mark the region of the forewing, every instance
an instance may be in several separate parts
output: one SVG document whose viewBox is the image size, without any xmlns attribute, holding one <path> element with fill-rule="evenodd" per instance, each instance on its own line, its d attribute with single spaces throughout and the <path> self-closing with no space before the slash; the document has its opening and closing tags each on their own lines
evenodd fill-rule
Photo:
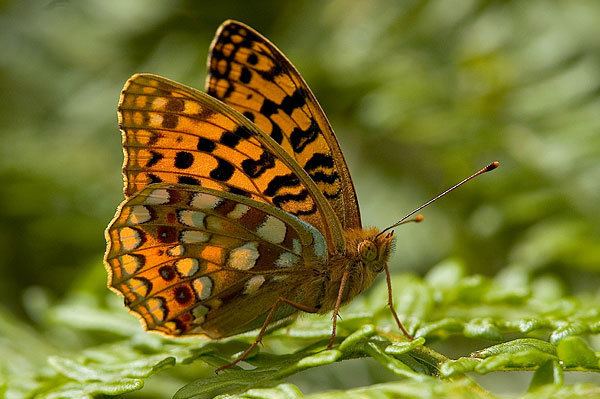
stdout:
<svg viewBox="0 0 600 399">
<path fill-rule="evenodd" d="M 123 89 L 118 109 L 120 127 L 122 131 L 125 160 L 123 168 L 126 196 L 131 196 L 150 184 L 164 182 L 196 185 L 234 193 L 271 204 L 303 219 L 318 228 L 325 235 L 333 251 L 343 249 L 344 243 L 341 225 L 330 205 L 304 170 L 275 142 L 235 110 L 206 94 L 161 77 L 147 74 L 138 74 L 130 78 Z"/>
<path fill-rule="evenodd" d="M 152 184 L 125 201 L 119 208 L 106 233 L 108 245 L 105 261 L 109 275 L 109 286 L 124 297 L 126 306 L 141 319 L 146 328 L 171 336 L 205 334 L 215 339 L 255 328 L 257 319 L 263 317 L 275 300 L 289 289 L 289 277 L 299 281 L 313 268 L 321 266 L 327 261 L 326 243 L 320 232 L 310 225 L 293 216 L 274 207 L 242 196 L 202 187 L 174 184 Z"/>
<path fill-rule="evenodd" d="M 211 46 L 208 63 L 209 73 L 206 84 L 208 93 L 238 110 L 285 149 L 303 168 L 331 204 L 343 227 L 350 228 L 361 226 L 360 214 L 354 187 L 345 160 L 333 131 L 323 111 L 306 83 L 290 61 L 267 39 L 251 28 L 239 22 L 229 20 L 221 25 Z"/>
</svg>

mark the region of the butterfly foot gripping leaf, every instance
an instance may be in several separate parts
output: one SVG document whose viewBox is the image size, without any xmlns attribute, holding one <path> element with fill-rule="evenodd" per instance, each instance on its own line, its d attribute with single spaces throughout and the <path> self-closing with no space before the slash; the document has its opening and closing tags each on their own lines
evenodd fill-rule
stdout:
<svg viewBox="0 0 600 399">
<path fill-rule="evenodd" d="M 242 360 L 261 339 L 269 324 L 298 312 L 334 312 L 331 346 L 334 342 L 336 319 L 340 306 L 370 286 L 376 276 L 385 269 L 389 281 L 387 264 L 393 241 L 392 233 L 382 234 L 376 229 L 363 229 L 353 183 L 336 138 L 318 102 L 296 69 L 272 43 L 249 27 L 234 21 L 225 21 L 218 30 L 209 52 L 207 94 L 155 75 L 137 73 L 128 80 L 122 92 L 118 112 L 125 157 L 123 168 L 126 197 L 106 231 L 108 245 L 105 260 L 109 276 L 109 287 L 124 297 L 126 306 L 139 317 L 146 329 L 172 336 L 202 334 L 217 339 L 261 327 L 256 343 L 235 362 Z M 407 334 L 390 305 L 399 326 Z"/>
</svg>

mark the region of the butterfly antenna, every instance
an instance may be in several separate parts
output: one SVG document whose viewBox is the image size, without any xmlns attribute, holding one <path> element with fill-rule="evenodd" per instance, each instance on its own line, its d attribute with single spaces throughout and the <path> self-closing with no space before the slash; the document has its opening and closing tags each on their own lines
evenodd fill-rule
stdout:
<svg viewBox="0 0 600 399">
<path fill-rule="evenodd" d="M 406 215 L 397 222 L 381 231 L 376 237 L 402 224 L 410 222 L 419 222 L 423 220 L 422 215 L 417 215 L 414 219 L 406 220 L 421 210 L 447 194 L 452 191 L 456 189 L 467 182 L 484 173 L 489 172 L 497 168 L 501 164 L 497 161 L 494 161 L 485 167 L 439 194 L 433 198 L 412 211 Z"/>
</svg>

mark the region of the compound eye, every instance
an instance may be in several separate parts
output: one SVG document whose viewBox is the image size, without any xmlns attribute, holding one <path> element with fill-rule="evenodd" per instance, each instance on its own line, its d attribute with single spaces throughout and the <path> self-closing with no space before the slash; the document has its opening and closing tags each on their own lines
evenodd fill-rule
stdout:
<svg viewBox="0 0 600 399">
<path fill-rule="evenodd" d="M 372 241 L 366 240 L 359 243 L 358 250 L 362 260 L 367 262 L 371 262 L 377 259 L 377 253 L 378 253 L 376 245 Z"/>
</svg>

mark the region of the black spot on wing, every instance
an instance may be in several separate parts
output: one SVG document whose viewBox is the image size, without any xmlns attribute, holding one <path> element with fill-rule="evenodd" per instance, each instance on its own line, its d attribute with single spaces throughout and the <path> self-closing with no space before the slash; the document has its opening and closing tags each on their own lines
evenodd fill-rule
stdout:
<svg viewBox="0 0 600 399">
<path fill-rule="evenodd" d="M 221 181 L 225 181 L 229 180 L 232 176 L 234 172 L 234 168 L 232 164 L 218 157 L 217 159 L 218 164 L 216 168 L 212 170 L 209 174 L 211 178 Z"/>
<path fill-rule="evenodd" d="M 254 53 L 250 53 L 247 57 L 246 62 L 251 65 L 256 65 L 258 62 L 258 58 L 256 54 Z"/>
<path fill-rule="evenodd" d="M 290 135 L 290 142 L 295 153 L 301 153 L 305 148 L 308 145 L 317 139 L 320 133 L 320 130 L 316 122 L 317 121 L 312 120 L 310 126 L 306 130 L 302 130 L 297 127 L 294 129 Z"/>
<path fill-rule="evenodd" d="M 276 195 L 279 190 L 284 187 L 294 187 L 300 185 L 300 180 L 296 175 L 292 174 L 288 174 L 286 175 L 282 175 L 274 177 L 269 183 L 267 187 L 263 193 L 268 196 L 272 197 Z"/>
<path fill-rule="evenodd" d="M 264 115 L 269 118 L 270 118 L 270 116 L 278 112 L 278 107 L 276 103 L 272 101 L 267 98 L 264 98 L 263 102 L 260 109 L 260 113 Z"/>
<path fill-rule="evenodd" d="M 160 153 L 156 151 L 150 150 L 151 156 L 151 158 L 147 161 L 146 166 L 147 167 L 151 167 L 157 164 L 160 160 L 164 158 L 163 154 Z"/>
<path fill-rule="evenodd" d="M 271 138 L 281 145 L 283 141 L 283 134 L 281 129 L 280 126 L 273 122 L 272 123 L 272 130 L 270 134 Z"/>
<path fill-rule="evenodd" d="M 183 305 L 187 304 L 194 299 L 194 295 L 191 289 L 186 285 L 181 285 L 183 286 L 176 287 L 173 294 L 175 299 L 178 303 Z"/>
<path fill-rule="evenodd" d="M 281 101 L 280 107 L 286 114 L 291 115 L 294 109 L 302 107 L 306 104 L 306 96 L 302 88 L 297 88 L 292 95 L 287 96 Z"/>
<path fill-rule="evenodd" d="M 194 159 L 193 155 L 189 152 L 183 151 L 181 151 L 176 153 L 176 155 L 174 165 L 179 169 L 186 169 L 192 166 Z"/>
<path fill-rule="evenodd" d="M 263 151 L 261 155 L 258 160 L 248 159 L 244 160 L 241 165 L 245 173 L 250 177 L 254 178 L 258 177 L 263 174 L 266 170 L 275 166 L 275 161 L 273 155 L 267 151 Z"/>
<path fill-rule="evenodd" d="M 254 122 L 255 118 L 254 114 L 252 112 L 248 111 L 244 111 L 243 114 L 246 118 L 252 122 Z"/>
<path fill-rule="evenodd" d="M 157 240 L 163 243 L 172 243 L 176 241 L 177 241 L 178 237 L 177 230 L 175 227 L 171 226 L 159 226 L 157 230 Z"/>
<path fill-rule="evenodd" d="M 334 168 L 334 161 L 332 155 L 320 153 L 314 153 L 304 166 L 304 169 L 315 183 L 323 183 L 331 186 L 322 188 L 322 194 L 328 199 L 334 199 L 338 198 L 341 190 L 341 184 L 336 187 L 332 185 L 340 181 L 340 176 Z M 327 189 L 331 190 L 332 187 L 336 192 L 330 193 Z"/>
<path fill-rule="evenodd" d="M 313 181 L 317 182 L 321 182 L 325 183 L 332 184 L 339 180 L 339 176 L 337 172 L 332 172 L 334 173 L 329 174 L 319 171 L 317 171 L 309 174 Z"/>
<path fill-rule="evenodd" d="M 176 272 L 173 266 L 163 266 L 159 268 L 159 274 L 165 281 L 169 281 L 173 280 L 176 276 Z"/>
<path fill-rule="evenodd" d="M 216 146 L 214 142 L 211 140 L 201 137 L 200 137 L 198 141 L 197 148 L 199 151 L 204 152 L 210 153 L 214 150 Z"/>
<path fill-rule="evenodd" d="M 163 119 L 162 120 L 162 127 L 166 128 L 167 129 L 174 129 L 177 127 L 178 123 L 178 116 L 174 114 L 170 114 L 168 113 L 162 115 Z"/>
<path fill-rule="evenodd" d="M 244 139 L 250 138 L 253 134 L 249 129 L 243 126 L 238 126 L 234 131 L 233 133 L 239 136 Z"/>
<path fill-rule="evenodd" d="M 309 160 L 305 163 L 304 168 L 307 171 L 315 170 L 321 167 L 326 168 L 334 168 L 334 161 L 332 156 L 328 154 L 318 153 L 314 153 Z"/>
<path fill-rule="evenodd" d="M 240 82 L 245 83 L 243 84 L 248 84 L 251 80 L 252 75 L 250 69 L 249 69 L 246 67 L 242 67 L 241 70 L 239 78 Z"/>
<path fill-rule="evenodd" d="M 185 323 L 181 320 L 177 318 L 170 320 L 175 323 L 175 328 L 174 330 L 176 334 L 181 334 L 186 328 L 186 327 Z"/>
<path fill-rule="evenodd" d="M 235 148 L 242 138 L 238 135 L 234 133 L 226 131 L 221 135 L 219 142 L 224 145 L 230 148 Z"/>
<path fill-rule="evenodd" d="M 273 67 L 270 70 L 266 71 L 257 71 L 260 75 L 262 77 L 266 80 L 269 81 L 273 81 L 276 77 L 286 73 L 286 71 L 280 63 L 280 61 L 277 61 L 272 58 L 275 63 Z"/>
<path fill-rule="evenodd" d="M 201 185 L 198 179 L 195 178 L 190 176 L 178 176 L 178 183 L 182 184 L 195 185 Z"/>
<path fill-rule="evenodd" d="M 148 185 L 149 184 L 158 183 L 162 182 L 162 179 L 154 174 L 150 173 L 147 174 L 149 181 Z"/>
<path fill-rule="evenodd" d="M 304 201 L 308 198 L 309 194 L 307 190 L 303 189 L 297 194 L 286 194 L 274 196 L 272 199 L 274 205 L 291 213 L 297 216 L 304 215 L 310 215 L 316 213 L 316 207 L 313 202 L 310 209 L 305 210 L 301 209 L 289 210 L 285 208 L 286 203 L 291 202 L 300 202 Z"/>
<path fill-rule="evenodd" d="M 175 112 L 175 113 L 184 111 L 185 107 L 185 103 L 183 99 L 177 98 L 172 98 L 171 100 L 170 98 L 166 104 L 165 109 L 170 112 Z"/>
</svg>

